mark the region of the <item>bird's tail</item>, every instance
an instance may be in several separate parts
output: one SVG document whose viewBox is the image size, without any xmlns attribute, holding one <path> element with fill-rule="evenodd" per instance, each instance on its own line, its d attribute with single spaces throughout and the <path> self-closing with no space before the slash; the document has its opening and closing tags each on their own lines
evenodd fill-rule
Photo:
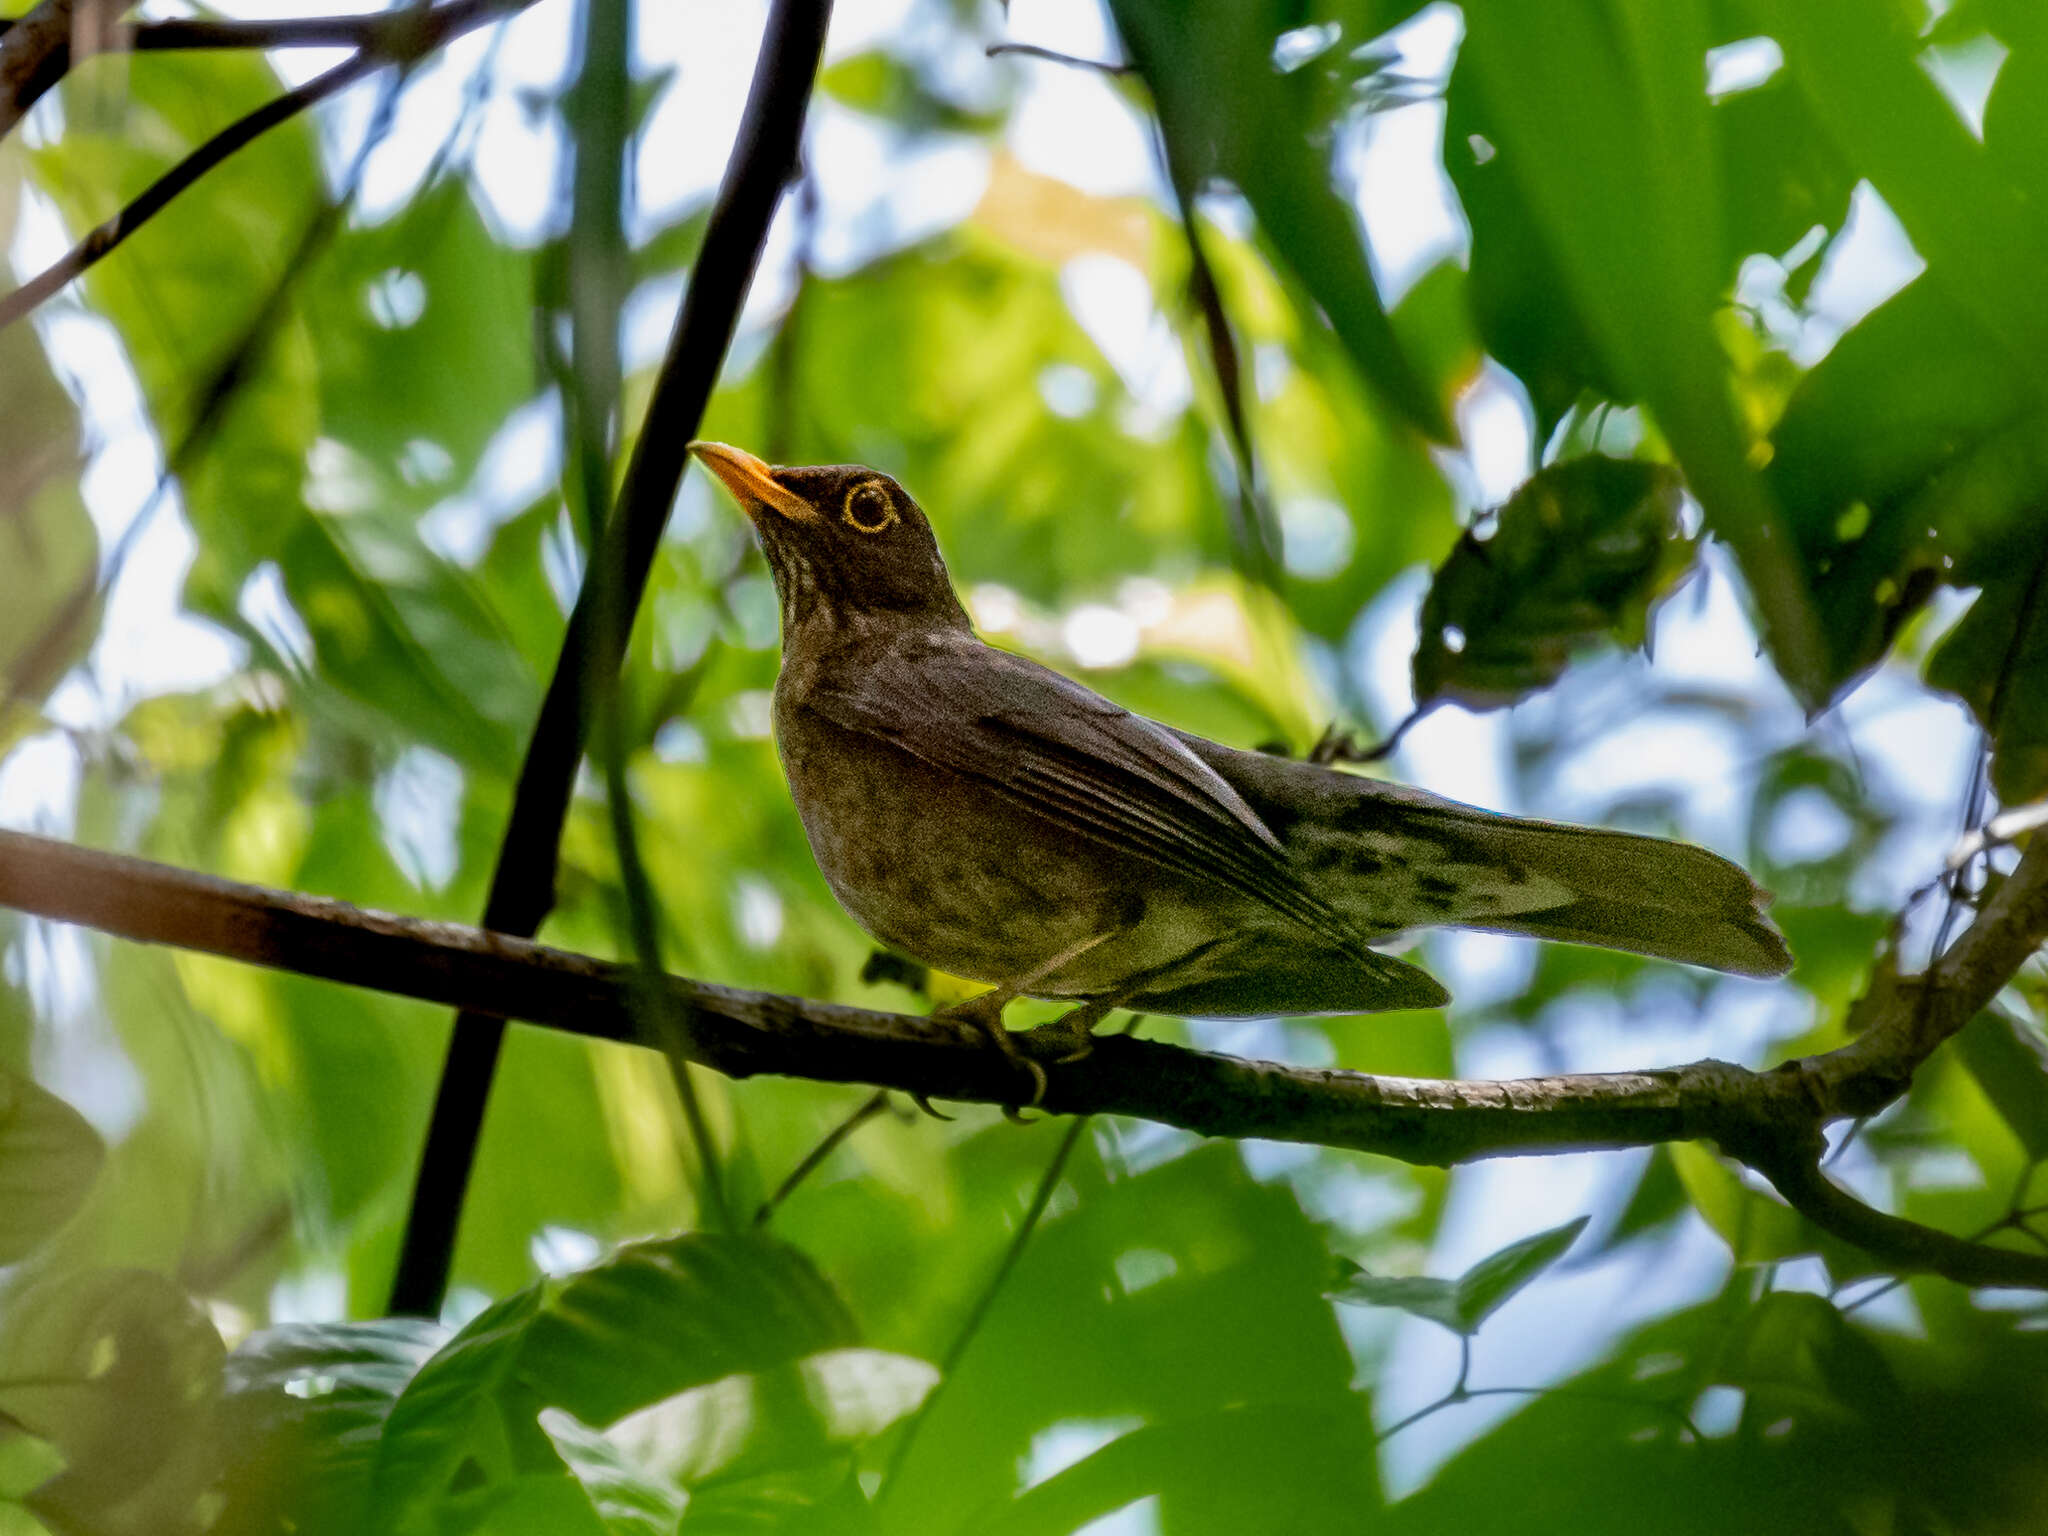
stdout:
<svg viewBox="0 0 2048 1536">
<path fill-rule="evenodd" d="M 1447 904 L 1430 922 L 1611 948 L 1748 976 L 1772 977 L 1788 971 L 1792 961 L 1782 936 L 1763 913 L 1770 897 L 1738 866 L 1692 844 L 1608 830 L 1526 820 L 1441 802 L 1402 807 L 1395 817 L 1404 832 L 1437 852 L 1418 859 L 1414 875 L 1416 900 Z"/>
</svg>

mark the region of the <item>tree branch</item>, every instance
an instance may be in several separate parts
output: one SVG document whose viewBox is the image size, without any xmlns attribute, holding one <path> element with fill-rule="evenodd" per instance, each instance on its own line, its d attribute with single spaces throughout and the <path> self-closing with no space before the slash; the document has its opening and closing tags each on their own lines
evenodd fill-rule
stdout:
<svg viewBox="0 0 2048 1536">
<path fill-rule="evenodd" d="M 108 30 L 99 50 L 136 52 L 288 49 L 304 47 L 368 48 L 386 54 L 402 46 L 407 35 L 418 28 L 422 19 L 417 7 L 392 11 L 256 21 L 212 18 L 177 18 L 112 25 Z M 0 40 L 33 18 L 0 18 Z"/>
<path fill-rule="evenodd" d="M 498 934 L 532 935 L 553 904 L 561 833 L 603 680 L 616 675 L 696 430 L 715 383 L 784 183 L 793 169 L 830 11 L 830 0 L 776 0 L 771 8 L 738 137 L 615 505 L 597 543 L 523 761 L 482 924 Z M 503 1034 L 502 1015 L 467 1007 L 458 1017 L 436 1098 L 392 1294 L 393 1313 L 435 1314 L 445 1285 L 459 1216 Z"/>
<path fill-rule="evenodd" d="M 534 0 L 455 0 L 436 9 L 403 11 L 360 20 L 380 23 L 375 28 L 363 27 L 365 45 L 351 58 L 228 125 L 172 167 L 123 208 L 94 229 L 60 259 L 0 299 L 0 330 L 23 317 L 116 248 L 196 181 L 256 138 L 385 65 L 413 63 L 453 38 L 530 5 Z M 0 35 L 0 50 L 5 48 L 8 37 Z"/>
<path fill-rule="evenodd" d="M 0 36 L 0 140 L 5 138 L 40 97 L 62 79 L 70 64 L 74 23 L 73 0 L 44 0 Z"/>
<path fill-rule="evenodd" d="M 1707 1140 L 1766 1175 L 1797 1210 L 1900 1271 L 1929 1272 L 1967 1283 L 2048 1287 L 2048 1258 L 1953 1237 L 1868 1208 L 1828 1182 L 1816 1166 L 1822 1125 L 1860 1110 L 1874 1095 L 1838 1065 L 1857 1045 L 1761 1073 L 1712 1059 L 1662 1070 L 1487 1081 L 1400 1078 L 1252 1061 L 1112 1034 L 1076 1063 L 1047 1041 L 1045 1109 L 1059 1114 L 1126 1114 L 1210 1136 L 1255 1137 L 1348 1149 L 1436 1167 L 1488 1157 Z M 248 886 L 20 833 L 0 832 L 0 905 L 129 937 L 463 1008 L 472 1016 L 522 1020 L 593 1038 L 658 1047 L 643 972 L 480 929 L 366 912 L 340 902 Z M 670 976 L 658 979 L 658 999 L 684 1021 L 689 1059 L 735 1078 L 764 1074 L 864 1084 L 959 1101 L 1009 1105 L 1019 1089 L 1014 1069 L 971 1026 L 726 987 Z M 2018 964 L 2048 935 L 2048 841 L 2037 842 L 2004 890 L 2032 889 L 1979 920 L 1993 932 L 1968 945 L 1975 928 L 1943 960 L 1961 988 L 1997 990 L 1985 969 L 1995 954 Z M 2038 924 L 2026 939 L 2014 924 L 2025 914 Z"/>
</svg>

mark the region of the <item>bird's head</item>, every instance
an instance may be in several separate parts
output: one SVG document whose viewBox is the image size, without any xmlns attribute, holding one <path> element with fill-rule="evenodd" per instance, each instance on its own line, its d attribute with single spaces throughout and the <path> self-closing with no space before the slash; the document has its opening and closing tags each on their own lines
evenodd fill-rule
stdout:
<svg viewBox="0 0 2048 1536">
<path fill-rule="evenodd" d="M 690 447 L 736 499 L 756 529 L 780 596 L 785 629 L 812 622 L 843 622 L 867 616 L 894 615 L 961 626 L 967 623 L 925 514 L 892 477 L 861 465 L 772 467 L 754 455 L 724 444 L 700 441 Z"/>
</svg>

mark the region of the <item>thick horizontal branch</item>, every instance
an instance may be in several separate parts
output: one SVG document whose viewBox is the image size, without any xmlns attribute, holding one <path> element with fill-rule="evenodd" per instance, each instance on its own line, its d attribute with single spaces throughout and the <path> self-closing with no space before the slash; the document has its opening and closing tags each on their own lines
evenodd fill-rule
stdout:
<svg viewBox="0 0 2048 1536">
<path fill-rule="evenodd" d="M 1487 1081 L 1398 1078 L 1241 1059 L 1111 1034 L 1078 1063 L 1047 1058 L 1047 1111 L 1130 1115 L 1210 1136 L 1265 1138 L 1361 1151 L 1437 1167 L 1493 1156 L 1709 1140 L 1763 1172 L 1808 1217 L 1902 1269 L 1931 1271 L 1969 1283 L 2048 1287 L 2048 1257 L 1959 1240 L 1869 1209 L 1827 1182 L 1812 1165 L 1821 1125 L 1862 1103 L 1854 1080 L 1832 1073 L 1827 1056 L 1761 1073 L 1713 1060 L 1662 1070 Z M 21 833 L 0 832 L 0 905 L 144 942 L 158 943 L 614 1041 L 656 1045 L 645 986 L 633 968 L 468 927 L 368 912 L 341 902 L 244 885 Z M 969 1026 L 669 977 L 655 995 L 684 1018 L 690 1059 L 733 1077 L 767 1074 L 874 1085 L 923 1096 L 992 1104 L 1014 1103 L 1020 1086 L 1014 1070 Z M 1943 960 L 1969 976 L 2022 940 L 2003 931 Z M 2030 854 L 2021 871 L 2040 885 L 2048 858 Z"/>
</svg>

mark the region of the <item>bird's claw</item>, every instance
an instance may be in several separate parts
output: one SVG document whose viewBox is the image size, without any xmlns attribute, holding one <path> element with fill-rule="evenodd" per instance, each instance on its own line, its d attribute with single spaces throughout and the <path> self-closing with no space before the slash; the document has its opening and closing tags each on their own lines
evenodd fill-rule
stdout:
<svg viewBox="0 0 2048 1536">
<path fill-rule="evenodd" d="M 1002 1008 L 1007 999 L 996 993 L 985 993 L 936 1011 L 933 1016 L 967 1024 L 979 1031 L 996 1050 L 1028 1078 L 1032 1092 L 1022 1105 L 1004 1105 L 1004 1116 L 1018 1124 L 1036 1123 L 1022 1117 L 1019 1112 L 1022 1108 L 1039 1106 L 1045 1098 L 1048 1082 L 1044 1068 L 1021 1049 L 1009 1030 L 1002 1024 Z"/>
<path fill-rule="evenodd" d="M 1028 1032 L 1033 1054 L 1048 1057 L 1057 1065 L 1064 1065 L 1086 1059 L 1094 1050 L 1093 1028 L 1110 1010 L 1110 1005 L 1102 1003 L 1085 1003 Z"/>
<path fill-rule="evenodd" d="M 955 1120 L 954 1116 L 938 1111 L 932 1104 L 928 1096 L 922 1093 L 912 1093 L 910 1096 L 918 1109 L 931 1118 L 949 1123 Z"/>
</svg>

